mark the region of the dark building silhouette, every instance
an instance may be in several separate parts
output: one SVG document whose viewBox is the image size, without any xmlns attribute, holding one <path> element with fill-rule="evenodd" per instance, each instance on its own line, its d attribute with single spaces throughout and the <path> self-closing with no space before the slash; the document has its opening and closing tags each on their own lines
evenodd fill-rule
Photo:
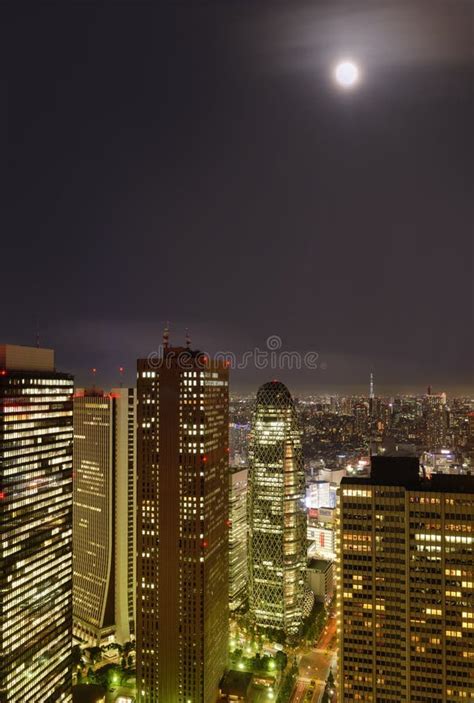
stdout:
<svg viewBox="0 0 474 703">
<path fill-rule="evenodd" d="M 138 547 L 137 582 L 137 686 L 140 703 L 215 703 L 227 660 L 228 640 L 228 371 L 224 362 L 213 362 L 201 353 L 187 348 L 169 348 L 166 343 L 160 359 L 138 361 L 137 397 Z"/>
</svg>

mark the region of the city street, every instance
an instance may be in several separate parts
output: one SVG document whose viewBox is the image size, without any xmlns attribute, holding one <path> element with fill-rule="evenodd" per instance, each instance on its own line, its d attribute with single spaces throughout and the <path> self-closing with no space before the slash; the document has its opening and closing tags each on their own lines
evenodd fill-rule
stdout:
<svg viewBox="0 0 474 703">
<path fill-rule="evenodd" d="M 337 652 L 336 651 L 336 620 L 333 615 L 329 617 L 328 622 L 315 647 L 309 650 L 304 651 L 299 662 L 299 677 L 291 699 L 291 703 L 302 703 L 307 700 L 306 695 L 312 681 L 315 682 L 313 695 L 311 699 L 312 703 L 319 703 L 324 691 L 326 680 L 329 673 L 329 668 L 332 667 L 333 673 L 335 673 Z M 336 702 L 336 696 L 332 701 Z"/>
</svg>

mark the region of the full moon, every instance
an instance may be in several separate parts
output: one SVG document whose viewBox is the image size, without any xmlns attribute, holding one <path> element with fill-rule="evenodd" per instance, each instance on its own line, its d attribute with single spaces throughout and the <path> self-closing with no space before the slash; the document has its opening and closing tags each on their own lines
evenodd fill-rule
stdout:
<svg viewBox="0 0 474 703">
<path fill-rule="evenodd" d="M 341 61 L 336 65 L 334 73 L 335 78 L 338 84 L 345 89 L 354 87 L 359 82 L 360 72 L 358 66 L 351 61 Z"/>
</svg>

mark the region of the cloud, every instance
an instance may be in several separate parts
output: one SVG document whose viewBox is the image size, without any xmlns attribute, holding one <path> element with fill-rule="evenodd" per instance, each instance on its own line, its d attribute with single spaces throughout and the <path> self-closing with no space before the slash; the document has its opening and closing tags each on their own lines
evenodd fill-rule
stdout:
<svg viewBox="0 0 474 703">
<path fill-rule="evenodd" d="M 472 3 L 463 0 L 344 0 L 297 3 L 296 2 L 274 3 L 265 6 L 266 10 L 257 17 L 253 17 L 251 32 L 255 48 L 266 66 L 288 71 L 314 70 L 319 61 L 331 62 L 345 55 L 353 56 L 369 67 L 412 66 L 420 67 L 447 64 L 470 64 L 471 47 Z"/>
</svg>

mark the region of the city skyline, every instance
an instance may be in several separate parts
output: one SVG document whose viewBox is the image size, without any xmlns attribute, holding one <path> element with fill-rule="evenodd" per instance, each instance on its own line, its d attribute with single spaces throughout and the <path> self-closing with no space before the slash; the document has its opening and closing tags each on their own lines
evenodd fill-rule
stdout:
<svg viewBox="0 0 474 703">
<path fill-rule="evenodd" d="M 161 353 L 137 360 L 137 387 L 75 389 L 73 376 L 56 370 L 53 349 L 0 345 L 1 519 L 10 536 L 2 551 L 4 586 L 0 694 L 6 703 L 22 703 L 26 690 L 32 702 L 43 703 L 43 689 L 52 692 L 47 702 L 76 700 L 97 703 L 151 703 L 164 699 L 178 703 L 212 703 L 237 695 L 244 701 L 277 700 L 281 703 L 301 703 L 301 699 L 327 703 L 336 693 L 341 703 L 396 691 L 396 700 L 432 703 L 433 694 L 448 702 L 468 697 L 472 687 L 473 573 L 473 517 L 474 401 L 434 392 L 388 400 L 377 396 L 371 374 L 368 397 L 326 397 L 301 403 L 280 381 L 270 379 L 245 401 L 228 399 L 229 364 L 223 359 L 213 359 L 190 346 L 172 347 L 165 328 Z M 48 505 L 48 512 L 35 513 L 39 500 Z M 28 657 L 18 644 L 28 640 Z M 411 648 L 399 642 L 405 631 Z M 21 640 L 11 636 L 21 628 Z"/>
<path fill-rule="evenodd" d="M 231 363 L 230 394 L 237 397 L 252 395 L 261 384 L 270 378 L 274 378 L 290 386 L 295 393 L 304 396 L 355 396 L 370 397 L 370 373 L 374 374 L 375 394 L 379 397 L 425 394 L 430 386 L 434 393 L 446 392 L 449 397 L 474 397 L 474 380 L 461 384 L 445 381 L 436 374 L 427 373 L 423 379 L 415 381 L 403 380 L 393 383 L 393 376 L 385 376 L 381 370 L 360 360 L 351 375 L 351 380 L 343 381 L 344 376 L 335 379 L 341 359 L 337 359 L 331 373 L 331 356 L 305 349 L 297 350 L 282 344 L 281 349 L 277 354 L 287 355 L 281 366 L 272 367 L 267 340 L 262 338 L 261 343 L 252 347 L 231 349 L 224 346 L 199 345 L 201 351 L 217 358 L 236 358 L 236 368 Z M 135 361 L 143 352 L 136 341 L 137 353 L 117 353 L 114 359 L 101 366 L 97 361 L 103 358 L 104 349 L 100 344 L 97 353 L 85 353 L 92 366 L 82 365 L 75 369 L 64 362 L 68 355 L 60 349 L 56 352 L 62 368 L 70 368 L 79 387 L 90 388 L 108 388 L 122 384 L 131 385 L 135 382 Z M 152 358 L 160 352 L 162 332 L 168 323 L 164 321 L 162 326 L 156 325 L 149 332 L 150 342 L 148 355 Z M 173 333 L 170 337 L 173 344 L 185 344 L 187 327 Z M 254 357 L 260 352 L 268 355 L 268 367 L 255 367 Z M 305 368 L 303 361 L 307 354 L 316 354 L 315 368 Z M 301 368 L 291 368 L 291 354 L 303 360 Z M 33 336 L 26 346 L 33 346 L 37 339 Z M 407 377 L 412 377 L 407 369 Z"/>
</svg>

